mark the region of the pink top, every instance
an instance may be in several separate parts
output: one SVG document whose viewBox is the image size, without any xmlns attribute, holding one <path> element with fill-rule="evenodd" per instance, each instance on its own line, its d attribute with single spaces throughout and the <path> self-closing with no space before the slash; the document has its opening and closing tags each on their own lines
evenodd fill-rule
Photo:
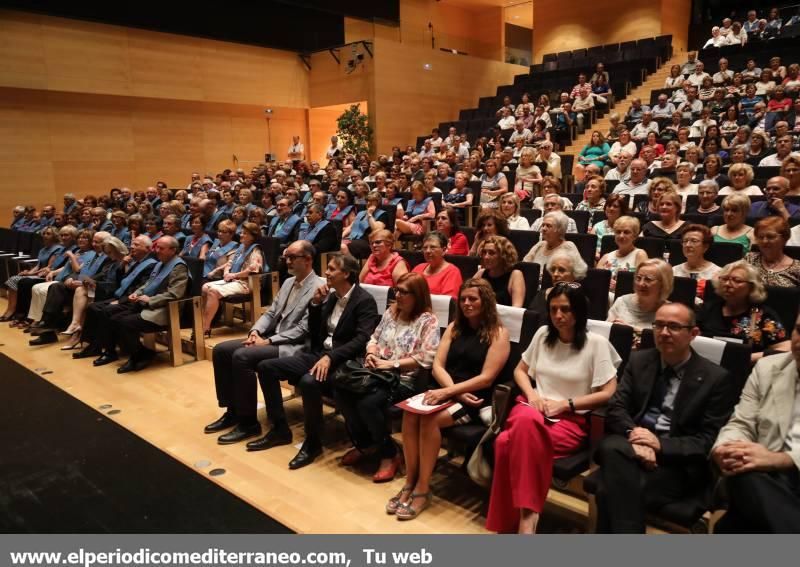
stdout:
<svg viewBox="0 0 800 567">
<path fill-rule="evenodd" d="M 430 293 L 434 295 L 448 295 L 458 300 L 459 291 L 463 281 L 460 270 L 454 264 L 449 264 L 447 267 L 435 274 L 431 275 L 424 274 L 424 270 L 428 267 L 428 263 L 423 263 L 414 267 L 412 271 L 420 274 L 424 276 L 430 289 Z"/>
<path fill-rule="evenodd" d="M 383 269 L 378 269 L 374 255 L 370 255 L 367 262 L 367 266 L 368 270 L 364 280 L 362 283 L 383 286 L 393 286 L 395 282 L 393 281 L 392 274 L 397 264 L 405 261 L 398 253 L 392 253 L 390 260 Z"/>
</svg>

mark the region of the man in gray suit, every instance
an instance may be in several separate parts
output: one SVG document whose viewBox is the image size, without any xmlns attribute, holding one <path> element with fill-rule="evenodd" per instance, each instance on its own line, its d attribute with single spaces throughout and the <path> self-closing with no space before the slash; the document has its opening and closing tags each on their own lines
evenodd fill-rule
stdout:
<svg viewBox="0 0 800 567">
<path fill-rule="evenodd" d="M 759 360 L 748 379 L 732 417 L 721 430 L 711 453 L 712 459 L 725 479 L 729 501 L 728 511 L 716 525 L 715 532 L 730 533 L 800 533 L 800 412 L 800 317 L 795 323 L 791 339 L 791 353 L 776 354 Z"/>
<path fill-rule="evenodd" d="M 234 426 L 233 430 L 221 436 L 217 441 L 221 444 L 232 444 L 261 434 L 261 427 L 257 420 L 257 386 L 256 367 L 263 360 L 281 357 L 290 357 L 302 351 L 308 337 L 308 305 L 317 289 L 326 281 L 312 272 L 314 248 L 308 241 L 298 240 L 287 247 L 284 256 L 290 277 L 284 283 L 268 311 L 258 319 L 250 331 L 246 340 L 230 340 L 215 346 L 213 356 L 216 389 L 219 406 L 227 409 L 223 416 L 205 427 L 205 433 L 215 433 Z"/>
</svg>

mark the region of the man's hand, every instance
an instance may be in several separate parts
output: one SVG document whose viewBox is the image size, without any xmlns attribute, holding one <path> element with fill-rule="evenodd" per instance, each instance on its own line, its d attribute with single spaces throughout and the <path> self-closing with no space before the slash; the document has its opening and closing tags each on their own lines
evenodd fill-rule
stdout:
<svg viewBox="0 0 800 567">
<path fill-rule="evenodd" d="M 321 284 L 316 290 L 312 299 L 312 303 L 315 305 L 318 305 L 322 303 L 328 295 L 329 291 L 327 284 Z"/>
<path fill-rule="evenodd" d="M 793 462 L 787 453 L 781 452 L 773 452 L 758 443 L 746 441 L 734 441 L 717 447 L 711 455 L 724 475 L 734 475 L 754 471 L 767 471 L 778 470 L 793 466 Z"/>
<path fill-rule="evenodd" d="M 642 445 L 650 448 L 657 453 L 661 451 L 661 446 L 659 438 L 649 430 L 641 427 L 636 427 L 631 432 L 628 438 L 629 442 L 635 445 Z"/>
<path fill-rule="evenodd" d="M 323 355 L 314 365 L 309 371 L 310 374 L 315 377 L 318 382 L 322 382 L 326 381 L 331 364 L 331 358 L 327 355 Z"/>
<path fill-rule="evenodd" d="M 148 304 L 150 300 L 150 297 L 146 295 L 138 295 L 136 301 L 144 304 Z"/>
<path fill-rule="evenodd" d="M 254 346 L 267 346 L 271 344 L 271 341 L 268 339 L 262 339 L 255 331 L 250 333 L 245 341 L 243 341 L 243 346 L 247 347 Z"/>
<path fill-rule="evenodd" d="M 128 300 L 131 302 L 135 303 L 137 300 L 139 296 L 135 293 L 131 293 L 128 297 Z"/>
<path fill-rule="evenodd" d="M 652 448 L 643 445 L 633 444 L 632 447 L 637 458 L 646 470 L 654 470 L 657 466 L 656 455 Z"/>
</svg>

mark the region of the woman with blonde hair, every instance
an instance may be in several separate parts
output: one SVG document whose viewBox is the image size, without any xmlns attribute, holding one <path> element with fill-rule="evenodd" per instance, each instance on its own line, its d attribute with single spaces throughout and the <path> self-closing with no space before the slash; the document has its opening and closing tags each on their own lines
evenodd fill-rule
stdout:
<svg viewBox="0 0 800 567">
<path fill-rule="evenodd" d="M 538 166 L 535 165 L 535 150 L 530 147 L 526 147 L 521 150 L 519 164 L 515 173 L 515 179 L 514 192 L 521 201 L 526 201 L 538 195 L 542 180 L 542 174 Z"/>
<path fill-rule="evenodd" d="M 534 199 L 532 206 L 531 208 L 543 210 L 544 208 L 544 198 L 550 194 L 561 194 L 562 190 L 562 185 L 559 179 L 551 176 L 548 176 L 543 179 L 542 186 L 542 195 Z M 572 210 L 573 208 L 572 201 L 565 197 L 561 196 L 562 210 Z"/>
<path fill-rule="evenodd" d="M 752 166 L 746 163 L 734 163 L 728 170 L 728 176 L 730 184 L 720 189 L 719 195 L 724 196 L 734 194 L 754 195 L 758 196 L 763 194 L 762 190 L 756 185 L 751 184 L 754 178 L 754 172 Z"/>
<path fill-rule="evenodd" d="M 682 198 L 674 190 L 670 190 L 663 193 L 658 200 L 658 212 L 661 219 L 648 222 L 642 228 L 641 236 L 669 239 L 680 239 L 688 225 L 685 221 L 680 219 L 680 215 L 683 204 Z"/>
<path fill-rule="evenodd" d="M 520 198 L 514 193 L 506 193 L 501 199 L 499 211 L 506 219 L 510 230 L 530 230 L 530 225 L 527 219 L 520 215 Z"/>
<path fill-rule="evenodd" d="M 395 235 L 398 237 L 404 234 L 409 234 L 420 235 L 425 231 L 426 221 L 434 219 L 436 211 L 432 198 L 428 194 L 422 182 L 416 181 L 411 186 L 412 199 L 406 204 L 403 218 L 396 219 L 396 226 Z"/>
<path fill-rule="evenodd" d="M 512 243 L 507 239 L 501 236 L 490 236 L 483 241 L 478 250 L 482 266 L 473 277 L 485 279 L 492 288 L 498 304 L 519 307 L 523 307 L 526 291 L 526 284 L 522 272 L 514 268 L 518 258 L 516 250 Z"/>
<path fill-rule="evenodd" d="M 647 253 L 642 249 L 635 247 L 635 242 L 640 230 L 640 223 L 636 217 L 626 216 L 620 216 L 613 225 L 613 233 L 617 249 L 607 253 L 597 262 L 596 268 L 611 271 L 611 279 L 609 288 L 612 298 L 616 285 L 618 271 L 635 271 L 639 264 L 647 260 Z"/>
<path fill-rule="evenodd" d="M 789 190 L 786 196 L 791 196 L 795 197 L 800 196 L 800 154 L 796 153 L 790 153 L 783 161 L 781 167 L 781 176 L 789 180 Z"/>
<path fill-rule="evenodd" d="M 714 242 L 735 243 L 742 246 L 744 254 L 748 253 L 754 239 L 754 228 L 744 223 L 752 203 L 746 194 L 729 194 L 722 202 L 723 219 L 724 224 L 711 227 L 711 232 Z"/>
</svg>

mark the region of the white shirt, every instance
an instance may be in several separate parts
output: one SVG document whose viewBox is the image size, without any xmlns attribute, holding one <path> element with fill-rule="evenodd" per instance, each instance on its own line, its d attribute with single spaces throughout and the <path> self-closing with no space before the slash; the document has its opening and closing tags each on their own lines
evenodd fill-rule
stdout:
<svg viewBox="0 0 800 567">
<path fill-rule="evenodd" d="M 755 195 L 759 196 L 763 194 L 762 190 L 756 185 L 752 185 L 742 190 L 736 190 L 730 186 L 726 186 L 720 189 L 718 195 L 722 196 L 726 195 L 737 194 L 742 194 L 750 196 Z"/>
<path fill-rule="evenodd" d="M 782 165 L 782 160 L 779 158 L 777 153 L 773 154 L 767 156 L 760 161 L 758 165 L 760 167 L 778 167 Z"/>
<path fill-rule="evenodd" d="M 604 179 L 608 181 L 613 180 L 622 181 L 626 181 L 630 179 L 630 171 L 626 167 L 626 170 L 622 172 L 616 167 L 610 170 L 609 170 Z"/>
<path fill-rule="evenodd" d="M 288 152 L 289 155 L 298 153 L 302 155 L 304 152 L 304 145 L 301 143 L 297 143 L 299 144 L 294 144 L 289 147 Z"/>
<path fill-rule="evenodd" d="M 671 118 L 675 111 L 675 106 L 671 102 L 667 102 L 663 108 L 659 103 L 652 107 L 653 118 Z"/>
<path fill-rule="evenodd" d="M 616 185 L 612 193 L 628 195 L 647 194 L 649 193 L 650 180 L 645 178 L 640 184 L 631 184 L 632 180 L 622 181 Z"/>
<path fill-rule="evenodd" d="M 513 129 L 515 126 L 516 120 L 514 116 L 507 116 L 500 119 L 497 124 L 502 130 Z"/>
<path fill-rule="evenodd" d="M 705 72 L 699 73 L 695 72 L 690 74 L 686 81 L 693 85 L 693 86 L 700 87 L 705 78 L 710 78 L 709 74 Z"/>
<path fill-rule="evenodd" d="M 327 335 L 323 343 L 324 350 L 333 350 L 332 337 L 335 330 L 346 306 L 349 301 L 352 292 L 355 286 L 351 286 L 347 293 L 342 297 L 338 297 L 327 323 Z"/>
<path fill-rule="evenodd" d="M 547 326 L 538 329 L 532 341 L 522 356 L 522 360 L 529 366 L 529 377 L 535 380 L 537 392 L 540 397 L 559 401 L 577 398 L 590 394 L 592 390 L 600 388 L 616 377 L 616 370 L 621 362 L 621 358 L 609 341 L 601 336 L 587 331 L 584 347 L 578 351 L 570 344 L 563 343 L 559 340 L 550 348 L 544 343 L 548 332 Z M 578 413 L 586 413 L 580 409 Z"/>
<path fill-rule="evenodd" d="M 800 445 L 800 376 L 798 376 L 795 382 L 795 393 L 792 416 L 791 424 L 784 444 L 788 451 Z M 795 365 L 796 373 L 797 371 L 797 365 Z"/>
<path fill-rule="evenodd" d="M 713 83 L 718 85 L 725 83 L 726 80 L 732 80 L 734 75 L 733 71 L 729 70 L 724 71 L 720 71 L 714 74 L 712 78 Z"/>
<path fill-rule="evenodd" d="M 651 120 L 649 124 L 646 125 L 642 122 L 638 123 L 631 132 L 631 137 L 635 139 L 645 139 L 650 131 L 651 132 L 659 133 L 659 127 L 657 121 Z"/>
<path fill-rule="evenodd" d="M 790 234 L 790 238 L 786 245 L 790 246 L 800 246 L 800 224 L 791 229 Z"/>
</svg>

